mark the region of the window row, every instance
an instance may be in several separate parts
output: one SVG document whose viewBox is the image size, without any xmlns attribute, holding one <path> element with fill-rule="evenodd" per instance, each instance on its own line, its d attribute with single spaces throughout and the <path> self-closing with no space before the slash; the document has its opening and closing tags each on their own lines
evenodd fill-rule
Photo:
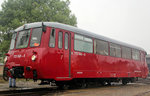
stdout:
<svg viewBox="0 0 150 96">
<path fill-rule="evenodd" d="M 42 28 L 34 28 L 33 30 L 32 28 L 32 32 L 31 34 L 31 30 L 24 30 L 19 32 L 18 33 L 18 37 L 17 34 L 17 33 L 14 33 L 12 36 L 11 44 L 10 45 L 10 49 L 14 49 L 15 45 L 15 40 L 16 42 L 16 49 L 24 48 L 28 47 L 28 42 L 29 43 L 30 43 L 29 45 L 31 47 L 35 47 L 40 46 L 42 34 Z M 55 33 L 55 29 L 53 28 L 50 33 L 50 37 L 49 46 L 51 47 L 55 47 L 55 37 L 56 39 Z M 58 35 L 58 48 L 62 48 L 63 40 L 63 32 L 59 32 Z M 67 32 L 66 32 L 64 36 L 64 48 L 67 49 L 68 49 L 68 42 L 69 42 L 68 40 L 69 36 Z M 30 38 L 30 33 L 31 35 L 31 39 L 28 38 Z M 17 37 L 17 41 L 16 38 L 16 36 Z M 30 42 L 29 41 L 30 40 Z"/>
<path fill-rule="evenodd" d="M 95 54 L 108 55 L 116 57 L 120 57 L 129 59 L 140 60 L 140 52 L 138 50 L 129 48 L 127 47 L 118 45 L 113 43 L 109 43 L 105 41 L 101 40 L 94 39 L 94 46 L 93 43 L 93 39 L 86 36 L 78 35 L 80 34 L 75 34 L 74 37 L 74 49 L 77 51 L 92 53 L 93 53 L 93 45 L 94 47 L 94 52 Z M 17 33 L 15 33 L 13 34 L 10 46 L 10 49 L 14 49 L 15 41 L 16 36 L 17 38 L 16 45 L 16 49 L 22 48 L 26 48 L 28 46 L 30 35 L 30 30 L 25 30 L 20 32 L 19 32 L 17 37 Z M 33 31 L 32 32 L 29 46 L 32 47 L 40 46 L 42 33 L 42 28 L 35 28 L 31 30 Z M 66 31 L 63 35 L 63 32 L 59 31 L 61 32 L 58 32 L 58 48 L 60 48 L 60 50 L 63 46 L 63 37 L 64 35 L 64 48 L 67 49 L 68 49 L 69 39 L 69 35 Z M 50 37 L 49 46 L 51 47 L 55 47 L 56 33 L 54 28 L 53 28 L 50 33 Z"/>
<path fill-rule="evenodd" d="M 95 52 L 93 53 L 104 55 L 109 55 L 108 52 L 109 54 L 110 52 L 110 56 L 119 57 L 125 58 L 128 59 L 140 60 L 140 52 L 138 50 L 129 48 L 127 47 L 121 46 L 113 43 L 109 43 L 108 45 L 108 42 L 100 40 L 96 40 L 94 41 L 94 45 L 95 51 L 94 49 Z"/>
<path fill-rule="evenodd" d="M 51 47 L 55 47 L 55 37 L 56 39 L 55 33 L 55 29 L 52 29 L 50 33 L 50 37 L 49 46 Z M 60 50 L 63 46 L 63 32 L 58 32 L 58 48 L 60 48 Z M 67 49 L 68 49 L 69 40 L 69 36 L 67 32 L 66 32 L 64 36 L 64 48 Z"/>
<path fill-rule="evenodd" d="M 108 55 L 116 57 L 120 57 L 128 59 L 140 60 L 140 51 L 136 50 L 137 49 L 132 49 L 127 47 L 118 45 L 119 44 L 109 43 L 105 41 L 101 40 L 99 40 L 95 39 L 94 42 L 94 52 L 95 54 Z M 77 51 L 92 53 L 93 53 L 93 42 L 92 38 L 91 38 L 84 36 L 76 34 L 75 33 L 74 40 L 74 49 Z"/>
<path fill-rule="evenodd" d="M 14 49 L 15 45 L 15 40 L 16 41 L 16 45 L 16 49 L 25 48 L 27 47 L 29 42 L 30 34 L 31 33 L 30 30 L 22 30 L 24 31 L 20 31 L 18 34 L 18 37 L 17 34 L 18 33 L 14 33 L 12 36 L 10 47 L 10 49 Z M 29 43 L 30 47 L 33 47 L 40 46 L 42 33 L 42 28 L 34 28 L 36 29 L 32 29 L 31 39 L 30 40 L 30 45 Z M 17 38 L 17 42 L 16 40 L 16 36 Z"/>
</svg>

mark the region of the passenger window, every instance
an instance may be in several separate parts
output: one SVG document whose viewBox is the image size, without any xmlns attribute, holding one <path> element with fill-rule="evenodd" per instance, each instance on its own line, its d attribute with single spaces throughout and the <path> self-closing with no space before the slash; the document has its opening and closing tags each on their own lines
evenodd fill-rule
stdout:
<svg viewBox="0 0 150 96">
<path fill-rule="evenodd" d="M 63 41 L 62 36 L 63 36 L 62 32 L 59 32 L 58 37 L 58 48 L 62 48 L 62 39 Z"/>
<path fill-rule="evenodd" d="M 75 39 L 82 40 L 83 40 L 83 36 L 81 35 L 79 35 L 75 34 Z"/>
<path fill-rule="evenodd" d="M 142 51 L 141 53 L 141 61 L 144 62 L 145 62 L 145 55 Z"/>
<path fill-rule="evenodd" d="M 68 33 L 65 33 L 65 49 L 68 49 Z"/>
<path fill-rule="evenodd" d="M 122 57 L 124 58 L 131 59 L 131 48 L 123 47 L 122 48 Z"/>
<path fill-rule="evenodd" d="M 95 41 L 94 45 L 94 49 L 95 47 L 94 53 L 104 55 L 108 55 L 108 42 L 100 40 L 95 40 L 94 43 Z"/>
<path fill-rule="evenodd" d="M 132 49 L 132 59 L 136 60 L 140 60 L 140 54 L 138 50 L 134 49 Z"/>
<path fill-rule="evenodd" d="M 53 28 L 50 33 L 50 41 L 49 46 L 51 47 L 55 47 L 55 29 Z"/>
<path fill-rule="evenodd" d="M 74 49 L 77 51 L 85 52 L 92 53 L 93 51 L 93 40 L 90 38 L 80 35 L 75 34 L 74 43 Z"/>
<path fill-rule="evenodd" d="M 121 57 L 121 50 L 120 46 L 116 44 L 110 43 L 110 56 Z"/>
</svg>

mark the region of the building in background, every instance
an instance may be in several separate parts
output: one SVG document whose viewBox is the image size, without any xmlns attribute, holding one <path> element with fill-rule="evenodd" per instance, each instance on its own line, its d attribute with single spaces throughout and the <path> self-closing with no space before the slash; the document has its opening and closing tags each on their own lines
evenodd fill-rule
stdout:
<svg viewBox="0 0 150 96">
<path fill-rule="evenodd" d="M 1 62 L 0 65 L 0 76 L 2 76 L 3 72 L 3 68 L 4 66 Z"/>
</svg>

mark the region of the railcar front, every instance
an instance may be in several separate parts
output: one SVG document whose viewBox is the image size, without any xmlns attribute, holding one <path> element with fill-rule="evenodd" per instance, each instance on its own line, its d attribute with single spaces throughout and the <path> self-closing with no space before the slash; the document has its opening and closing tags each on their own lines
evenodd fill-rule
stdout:
<svg viewBox="0 0 150 96">
<path fill-rule="evenodd" d="M 10 76 L 12 76 L 16 78 L 31 78 L 35 80 L 39 78 L 38 76 L 39 72 L 37 70 L 41 69 L 39 68 L 42 63 L 42 56 L 45 49 L 44 44 L 45 43 L 42 43 L 44 39 L 42 40 L 46 34 L 45 35 L 42 29 L 44 28 L 40 27 L 31 27 L 29 28 L 21 28 L 13 33 L 10 46 L 10 50 L 9 51 L 6 55 L 5 59 L 5 63 L 4 72 L 8 74 Z"/>
<path fill-rule="evenodd" d="M 50 81 L 48 82 L 55 80 L 60 81 L 67 80 L 71 80 L 70 76 L 71 72 L 71 68 L 70 64 L 71 58 L 70 59 L 71 51 L 71 32 L 55 27 L 55 28 L 51 26 L 56 24 L 55 23 L 51 25 L 45 25 L 41 22 L 37 23 L 38 22 L 34 23 L 27 24 L 16 29 L 12 36 L 12 38 L 9 52 L 6 54 L 5 63 L 4 73 L 6 74 L 6 72 L 9 76 L 13 76 L 16 78 L 23 78 L 36 80 L 41 79 L 39 80 Z"/>
</svg>

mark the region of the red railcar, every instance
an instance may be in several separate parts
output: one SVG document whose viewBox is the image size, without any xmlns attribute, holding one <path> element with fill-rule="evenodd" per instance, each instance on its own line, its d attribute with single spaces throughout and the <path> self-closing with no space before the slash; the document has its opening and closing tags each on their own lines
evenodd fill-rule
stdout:
<svg viewBox="0 0 150 96">
<path fill-rule="evenodd" d="M 63 24 L 51 22 L 38 22 L 34 23 L 26 24 L 16 29 L 13 34 L 10 46 L 10 50 L 6 55 L 4 72 L 8 73 L 11 68 L 13 71 L 13 75 L 17 78 L 26 78 L 26 79 L 30 78 L 36 80 L 41 80 L 50 82 L 54 81 L 58 85 L 71 84 L 75 84 L 77 83 L 81 85 L 86 84 L 92 81 L 102 83 L 106 82 L 109 84 L 112 82 L 122 80 L 123 84 L 126 84 L 131 81 L 131 82 L 135 80 L 135 78 L 146 78 L 148 74 L 148 68 L 146 63 L 145 58 L 146 53 L 144 49 L 131 45 L 121 42 L 108 38 L 71 26 Z"/>
</svg>

